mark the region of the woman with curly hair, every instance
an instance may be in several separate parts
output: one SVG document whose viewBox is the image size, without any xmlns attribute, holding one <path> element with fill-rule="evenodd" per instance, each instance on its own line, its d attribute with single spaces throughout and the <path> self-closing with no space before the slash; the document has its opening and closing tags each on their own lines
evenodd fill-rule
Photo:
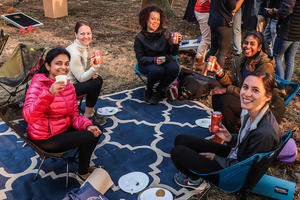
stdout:
<svg viewBox="0 0 300 200">
<path fill-rule="evenodd" d="M 143 29 L 136 35 L 134 43 L 134 48 L 136 55 L 139 71 L 147 76 L 147 87 L 145 91 L 145 102 L 152 104 L 157 104 L 161 98 L 165 97 L 165 91 L 168 86 L 175 80 L 179 72 L 179 66 L 171 55 L 178 55 L 179 43 L 181 39 L 181 34 L 177 33 L 179 39 L 176 41 L 172 41 L 171 33 L 163 27 L 165 20 L 165 16 L 163 12 L 159 7 L 155 6 L 150 6 L 143 9 L 139 14 L 139 23 Z M 152 86 L 159 81 L 159 84 L 156 88 L 155 93 Z"/>
</svg>

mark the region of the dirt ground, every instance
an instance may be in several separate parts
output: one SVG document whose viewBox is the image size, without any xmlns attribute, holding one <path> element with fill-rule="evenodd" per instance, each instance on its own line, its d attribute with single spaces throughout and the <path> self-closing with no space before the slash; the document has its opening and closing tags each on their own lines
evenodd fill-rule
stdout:
<svg viewBox="0 0 300 200">
<path fill-rule="evenodd" d="M 134 67 L 136 63 L 135 54 L 133 48 L 134 37 L 140 30 L 138 22 L 138 14 L 142 0 L 68 0 L 68 12 L 69 16 L 57 19 L 45 18 L 41 0 L 25 0 L 11 12 L 22 12 L 42 22 L 44 26 L 38 27 L 33 31 L 22 34 L 18 33 L 18 29 L 5 23 L 1 18 L 0 23 L 0 28 L 4 29 L 6 33 L 10 35 L 8 42 L 0 58 L 0 64 L 6 61 L 18 43 L 22 43 L 50 48 L 58 46 L 68 46 L 74 39 L 74 34 L 73 32 L 76 21 L 83 19 L 87 20 L 93 24 L 93 36 L 92 49 L 101 49 L 104 63 L 101 67 L 101 74 L 104 80 L 104 83 L 101 95 L 112 93 L 128 89 L 134 88 L 143 84 L 134 73 Z M 189 22 L 182 19 L 185 11 L 188 0 L 175 0 L 172 6 L 177 16 L 167 20 L 166 26 L 169 30 L 182 32 L 184 39 L 196 39 L 200 33 L 198 24 Z M 296 130 L 295 137 L 298 147 L 300 146 L 300 96 L 298 95 L 288 104 L 284 119 L 280 126 L 282 132 L 292 129 Z M 296 182 L 300 181 L 300 159 L 298 155 L 297 160 L 291 164 L 276 164 L 271 169 L 273 175 Z M 222 199 L 233 199 L 233 195 L 228 195 L 214 188 L 205 198 L 211 200 Z M 180 64 L 189 67 L 192 65 L 194 53 L 188 52 L 180 52 L 179 59 Z M 2 0 L 0 3 L 0 14 L 5 13 L 8 8 L 18 1 L 16 0 Z M 293 80 L 300 82 L 300 50 L 298 50 L 294 75 Z M 300 199 L 300 187 L 297 185 L 294 199 Z M 4 93 L 0 89 L 0 102 L 3 101 Z M 251 195 L 250 199 L 267 199 Z M 210 97 L 201 101 L 209 105 L 209 101 Z M 196 196 L 189 199 L 194 200 L 199 198 Z"/>
</svg>

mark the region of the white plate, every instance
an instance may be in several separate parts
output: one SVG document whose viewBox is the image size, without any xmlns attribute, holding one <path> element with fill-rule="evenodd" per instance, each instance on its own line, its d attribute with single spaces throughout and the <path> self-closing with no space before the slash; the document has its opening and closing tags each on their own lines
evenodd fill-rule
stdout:
<svg viewBox="0 0 300 200">
<path fill-rule="evenodd" d="M 209 118 L 201 118 L 203 119 L 198 119 L 195 121 L 196 125 L 197 125 L 203 128 L 209 128 L 209 127 L 211 123 L 211 119 Z"/>
<path fill-rule="evenodd" d="M 113 115 L 117 113 L 119 111 L 117 107 L 101 107 L 103 108 L 99 108 L 97 111 L 97 114 L 105 116 Z"/>
<path fill-rule="evenodd" d="M 155 188 L 150 188 L 146 190 L 141 193 L 140 194 L 138 198 L 138 200 L 173 200 L 173 196 L 171 192 L 163 188 L 157 187 L 153 187 Z M 157 196 L 156 193 L 158 190 L 163 190 L 164 192 L 164 196 Z"/>
<path fill-rule="evenodd" d="M 149 182 L 149 178 L 145 173 L 139 172 L 132 172 L 127 174 L 126 174 L 119 178 L 121 179 L 118 180 L 118 184 L 121 189 L 126 192 L 131 194 L 140 192 L 141 191 L 145 188 L 146 188 Z"/>
</svg>

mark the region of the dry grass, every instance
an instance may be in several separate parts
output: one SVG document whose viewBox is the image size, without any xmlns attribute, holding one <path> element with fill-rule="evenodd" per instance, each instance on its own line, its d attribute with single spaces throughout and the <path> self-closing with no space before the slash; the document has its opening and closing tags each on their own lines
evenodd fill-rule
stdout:
<svg viewBox="0 0 300 200">
<path fill-rule="evenodd" d="M 102 74 L 104 81 L 103 89 L 101 94 L 107 94 L 137 87 L 143 85 L 134 73 L 134 67 L 136 62 L 135 55 L 133 48 L 134 37 L 140 29 L 137 16 L 140 8 L 140 0 L 103 0 L 99 1 L 95 0 L 72 0 L 68 1 L 68 6 L 69 16 L 58 19 L 52 19 L 43 17 L 43 10 L 42 1 L 38 0 L 25 0 L 13 12 L 21 11 L 43 22 L 44 26 L 37 28 L 32 32 L 24 34 L 19 34 L 16 28 L 5 24 L 3 20 L 0 21 L 0 28 L 2 28 L 11 36 L 0 58 L 0 63 L 3 63 L 10 55 L 18 43 L 34 44 L 40 47 L 46 47 L 51 48 L 59 45 L 64 46 L 71 44 L 74 38 L 73 32 L 73 28 L 76 22 L 81 19 L 85 19 L 91 22 L 94 27 L 92 48 L 99 49 L 103 52 Z M 191 23 L 187 22 L 182 19 L 187 4 L 187 0 L 178 0 L 174 1 L 173 8 L 177 17 L 168 20 L 166 26 L 172 31 L 177 31 L 183 34 L 184 39 L 194 39 L 198 37 L 199 33 L 199 28 L 197 23 Z M 300 97 L 296 96 L 288 105 L 284 121 L 280 124 L 282 132 L 292 129 L 296 129 L 296 138 L 299 147 L 300 137 L 299 129 L 300 125 Z M 277 165 L 272 168 L 273 173 L 279 177 L 295 181 L 299 180 L 300 171 L 299 168 L 299 158 L 293 164 L 285 165 Z M 233 199 L 233 196 L 224 193 L 214 188 L 205 198 L 211 200 L 222 199 Z M 179 55 L 180 64 L 187 66 L 191 66 L 194 54 L 192 53 L 184 53 Z M 300 82 L 300 48 L 297 54 L 295 71 L 293 79 Z M 17 0 L 1 0 L 0 5 L 2 13 Z M 300 189 L 298 185 L 296 189 L 295 199 L 300 198 L 299 193 Z M 284 169 L 287 169 L 288 174 L 296 175 L 296 179 L 290 175 L 283 176 Z M 261 197 L 251 196 L 251 199 L 266 199 Z M 194 200 L 199 198 L 196 196 L 189 199 Z M 209 105 L 209 101 L 205 100 L 203 101 Z"/>
</svg>

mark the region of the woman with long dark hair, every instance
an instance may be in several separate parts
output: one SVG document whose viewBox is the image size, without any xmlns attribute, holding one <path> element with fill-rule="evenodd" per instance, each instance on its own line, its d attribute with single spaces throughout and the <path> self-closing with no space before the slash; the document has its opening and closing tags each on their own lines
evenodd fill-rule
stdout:
<svg viewBox="0 0 300 200">
<path fill-rule="evenodd" d="M 78 177 L 84 180 L 89 176 L 91 171 L 96 167 L 89 167 L 91 156 L 98 142 L 99 137 L 102 133 L 97 126 L 94 126 L 90 120 L 84 116 L 79 116 L 78 107 L 74 86 L 68 81 L 56 81 L 55 77 L 59 75 L 67 75 L 69 71 L 69 65 L 70 55 L 66 49 L 62 47 L 57 47 L 49 51 L 46 56 L 44 65 L 41 66 L 39 73 L 35 74 L 29 87 L 27 92 L 23 110 L 23 118 L 28 122 L 27 132 L 30 139 L 41 148 L 49 152 L 61 152 L 78 147 L 79 155 L 78 171 L 77 172 Z"/>
<path fill-rule="evenodd" d="M 240 124 L 240 116 L 242 108 L 241 107 L 239 98 L 239 94 L 243 81 L 247 74 L 258 70 L 267 72 L 274 76 L 275 74 L 275 63 L 273 59 L 269 58 L 266 52 L 266 43 L 263 34 L 259 32 L 255 31 L 247 32 L 243 40 L 242 47 L 242 56 L 236 57 L 232 60 L 232 68 L 231 66 L 232 73 L 225 72 L 221 66 L 217 63 L 214 69 L 217 79 L 223 86 L 212 89 L 212 103 L 214 111 L 220 111 L 223 115 L 223 123 L 226 128 L 231 132 L 236 132 Z M 274 89 L 273 97 L 271 103 L 271 109 L 276 118 L 279 124 L 283 116 L 285 110 L 284 103 L 284 99 L 280 96 L 280 92 L 278 89 Z"/>
</svg>

